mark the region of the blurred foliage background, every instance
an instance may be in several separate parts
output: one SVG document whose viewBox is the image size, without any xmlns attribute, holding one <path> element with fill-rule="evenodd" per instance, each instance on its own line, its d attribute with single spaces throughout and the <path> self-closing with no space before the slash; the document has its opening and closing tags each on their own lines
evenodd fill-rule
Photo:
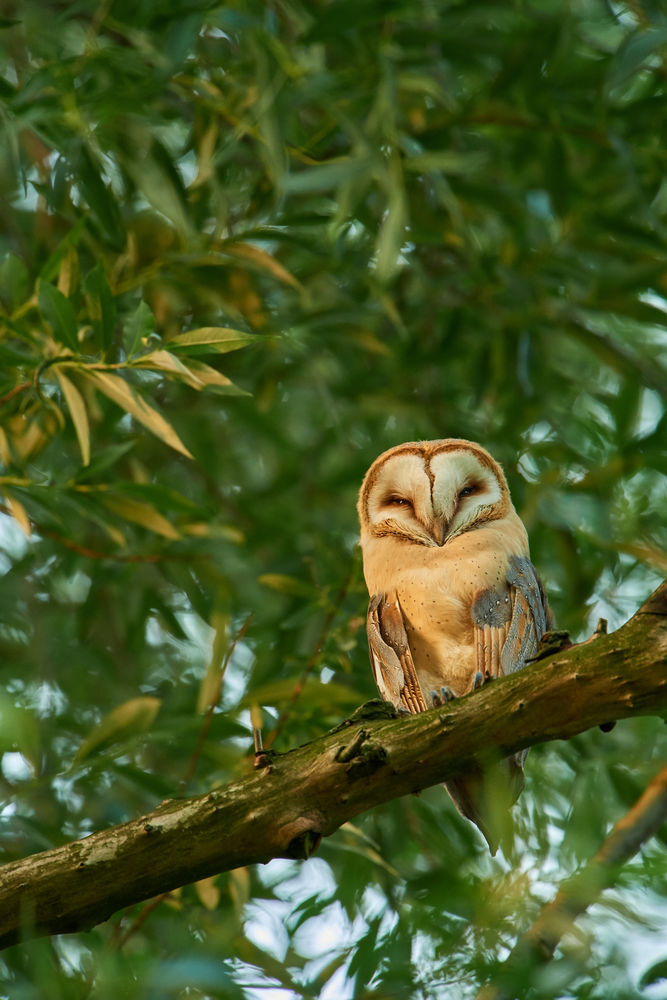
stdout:
<svg viewBox="0 0 667 1000">
<path fill-rule="evenodd" d="M 140 0 L 4 1 L 0 9 L 0 312 L 0 658 L 0 850 L 4 861 L 54 846 L 148 811 L 164 797 L 196 793 L 244 774 L 250 765 L 250 708 L 262 706 L 265 739 L 282 751 L 333 726 L 374 691 L 367 659 L 355 499 L 364 470 L 381 450 L 405 440 L 457 435 L 479 441 L 503 464 L 560 626 L 581 638 L 603 614 L 615 628 L 632 614 L 664 573 L 664 411 L 667 287 L 665 119 L 667 16 L 654 0 L 510 0 L 506 3 L 417 0 Z M 17 946 L 0 959 L 0 996 L 10 998 L 416 998 L 472 997 L 563 879 L 587 859 L 665 759 L 664 722 L 645 717 L 530 752 L 512 853 L 494 858 L 439 788 L 376 810 L 339 830 L 308 863 L 281 862 L 222 875 L 82 934 Z M 564 942 L 546 971 L 516 985 L 521 997 L 665 998 L 667 875 L 663 839 L 650 844 Z"/>
</svg>

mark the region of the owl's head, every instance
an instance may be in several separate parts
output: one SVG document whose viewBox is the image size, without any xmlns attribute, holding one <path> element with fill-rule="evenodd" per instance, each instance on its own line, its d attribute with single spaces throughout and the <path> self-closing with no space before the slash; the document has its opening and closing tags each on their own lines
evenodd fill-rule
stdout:
<svg viewBox="0 0 667 1000">
<path fill-rule="evenodd" d="M 390 535 L 428 546 L 441 546 L 454 537 L 486 522 L 499 519 L 514 510 L 503 471 L 489 453 L 478 444 L 460 439 L 444 439 L 431 441 L 405 443 L 386 451 L 375 460 L 366 474 L 361 488 L 358 505 L 362 534 L 377 537 Z"/>
</svg>

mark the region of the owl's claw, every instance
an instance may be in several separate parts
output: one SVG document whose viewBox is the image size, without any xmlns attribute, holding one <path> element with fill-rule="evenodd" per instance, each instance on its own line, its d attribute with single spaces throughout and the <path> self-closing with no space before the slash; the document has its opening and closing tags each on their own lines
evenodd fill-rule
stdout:
<svg viewBox="0 0 667 1000">
<path fill-rule="evenodd" d="M 473 680 L 472 691 L 476 690 L 488 683 L 494 679 L 493 675 L 487 670 L 484 676 L 481 671 L 477 671 L 474 676 Z"/>
<path fill-rule="evenodd" d="M 441 686 L 439 693 L 433 690 L 429 693 L 434 707 L 446 705 L 449 701 L 453 700 L 457 697 L 449 686 Z"/>
</svg>

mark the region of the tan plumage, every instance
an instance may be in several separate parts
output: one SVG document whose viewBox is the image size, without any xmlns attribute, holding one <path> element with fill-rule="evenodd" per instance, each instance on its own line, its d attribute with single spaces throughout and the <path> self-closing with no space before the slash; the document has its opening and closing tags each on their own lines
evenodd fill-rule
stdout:
<svg viewBox="0 0 667 1000">
<path fill-rule="evenodd" d="M 368 631 L 371 664 L 381 697 L 410 712 L 422 711 L 442 701 L 468 693 L 488 679 L 520 669 L 535 652 L 542 634 L 552 625 L 545 594 L 530 561 L 527 533 L 513 506 L 502 469 L 480 445 L 461 439 L 404 443 L 380 455 L 368 470 L 361 488 L 358 505 L 365 578 L 370 595 Z M 494 800 L 498 787 L 505 789 L 505 805 L 513 803 L 523 787 L 524 751 L 489 769 L 467 775 L 445 784 L 460 812 L 478 825 L 494 854 L 502 825 Z"/>
</svg>

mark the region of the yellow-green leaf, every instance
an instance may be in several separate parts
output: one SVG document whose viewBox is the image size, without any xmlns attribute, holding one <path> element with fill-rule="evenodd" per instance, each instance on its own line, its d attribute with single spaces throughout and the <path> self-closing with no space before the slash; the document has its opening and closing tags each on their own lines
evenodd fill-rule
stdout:
<svg viewBox="0 0 667 1000">
<path fill-rule="evenodd" d="M 394 868 L 383 858 L 379 846 L 359 828 L 348 822 L 341 827 L 341 834 L 339 838 L 348 849 L 366 858 L 374 864 L 385 869 L 393 877 L 400 878 L 398 871 Z"/>
<path fill-rule="evenodd" d="M 195 375 L 191 367 L 184 364 L 174 355 L 165 350 L 156 350 L 133 360 L 128 364 L 132 367 L 144 368 L 162 371 L 175 376 L 197 390 L 204 388 L 204 382 Z"/>
<path fill-rule="evenodd" d="M 652 564 L 660 573 L 667 575 L 667 556 L 663 550 L 657 546 L 640 542 L 635 543 L 617 543 L 615 547 L 620 551 L 627 553 L 631 555 L 638 560 Z"/>
<path fill-rule="evenodd" d="M 28 537 L 32 535 L 32 530 L 30 520 L 24 507 L 17 499 L 9 495 L 5 495 L 9 511 L 14 518 Z"/>
<path fill-rule="evenodd" d="M 211 876 L 195 883 L 195 890 L 200 901 L 205 908 L 211 911 L 217 908 L 220 898 L 220 890 L 215 883 L 218 876 Z"/>
<path fill-rule="evenodd" d="M 188 357 L 187 362 L 187 367 L 195 378 L 198 380 L 199 384 L 193 387 L 201 389 L 210 386 L 226 390 L 229 395 L 242 396 L 248 396 L 252 394 L 234 384 L 231 380 L 211 366 L 197 360 Z"/>
<path fill-rule="evenodd" d="M 56 366 L 55 371 L 73 423 L 77 437 L 82 457 L 82 465 L 87 466 L 90 461 L 90 434 L 87 413 L 82 395 L 76 387 L 66 375 L 60 366 Z"/>
<path fill-rule="evenodd" d="M 233 385 L 231 380 L 211 366 L 208 365 L 203 362 L 189 358 L 187 365 L 188 368 L 201 384 L 200 388 L 204 385 L 215 385 L 225 387 Z"/>
<path fill-rule="evenodd" d="M 241 867 L 233 870 L 229 874 L 230 876 L 228 886 L 230 897 L 237 913 L 240 914 L 250 897 L 251 886 L 249 870 L 245 867 Z"/>
<path fill-rule="evenodd" d="M 294 276 L 267 251 L 254 245 L 242 243 L 224 244 L 223 250 L 227 254 L 244 258 L 252 261 L 275 276 L 275 277 L 297 289 L 301 290 L 303 286 Z"/>
<path fill-rule="evenodd" d="M 97 388 L 130 414 L 158 437 L 175 450 L 189 458 L 193 457 L 169 423 L 138 394 L 129 383 L 120 377 L 106 372 L 93 371 L 89 369 L 81 369 L 81 374 L 93 381 Z"/>
<path fill-rule="evenodd" d="M 309 585 L 294 577 L 284 574 L 269 573 L 258 576 L 258 582 L 273 589 L 298 596 L 307 596 L 311 595 L 312 589 Z"/>
<path fill-rule="evenodd" d="M 242 544 L 246 541 L 246 537 L 242 531 L 235 526 L 205 522 L 192 522 L 181 526 L 181 533 L 183 534 L 201 538 L 222 539 L 238 544 Z"/>
<path fill-rule="evenodd" d="M 220 697 L 224 677 L 221 668 L 228 645 L 229 639 L 229 616 L 219 611 L 214 611 L 210 623 L 215 631 L 212 647 L 211 658 L 206 673 L 202 679 L 200 686 L 197 703 L 197 711 L 201 713 L 206 712 L 211 705 L 217 703 Z"/>
<path fill-rule="evenodd" d="M 40 761 L 40 734 L 38 720 L 30 711 L 15 704 L 13 698 L 0 692 L 0 755 L 6 751 L 18 751 L 33 765 L 35 771 L 39 771 Z"/>
<path fill-rule="evenodd" d="M 11 452 L 8 439 L 4 429 L 0 427 L 0 461 L 5 465 L 9 465 L 11 462 Z"/>
<path fill-rule="evenodd" d="M 69 298 L 75 290 L 79 280 L 79 260 L 78 255 L 73 246 L 69 245 L 65 251 L 62 258 L 58 275 L 57 288 L 65 297 Z"/>
<path fill-rule="evenodd" d="M 117 496 L 102 496 L 103 503 L 111 510 L 125 518 L 167 538 L 174 540 L 180 538 L 180 534 L 168 520 L 151 505 L 133 498 Z"/>
<path fill-rule="evenodd" d="M 217 353 L 225 353 L 239 349 L 256 339 L 255 336 L 236 329 L 223 327 L 203 327 L 175 336 L 169 340 L 169 347 L 207 346 Z"/>
<path fill-rule="evenodd" d="M 76 754 L 75 761 L 79 762 L 109 746 L 145 731 L 151 727 L 161 706 L 161 699 L 151 696 L 141 696 L 127 701 L 109 712 L 83 742 Z"/>
<path fill-rule="evenodd" d="M 263 714 L 259 704 L 253 703 L 250 708 L 251 724 L 254 729 L 261 730 L 263 727 Z"/>
</svg>

